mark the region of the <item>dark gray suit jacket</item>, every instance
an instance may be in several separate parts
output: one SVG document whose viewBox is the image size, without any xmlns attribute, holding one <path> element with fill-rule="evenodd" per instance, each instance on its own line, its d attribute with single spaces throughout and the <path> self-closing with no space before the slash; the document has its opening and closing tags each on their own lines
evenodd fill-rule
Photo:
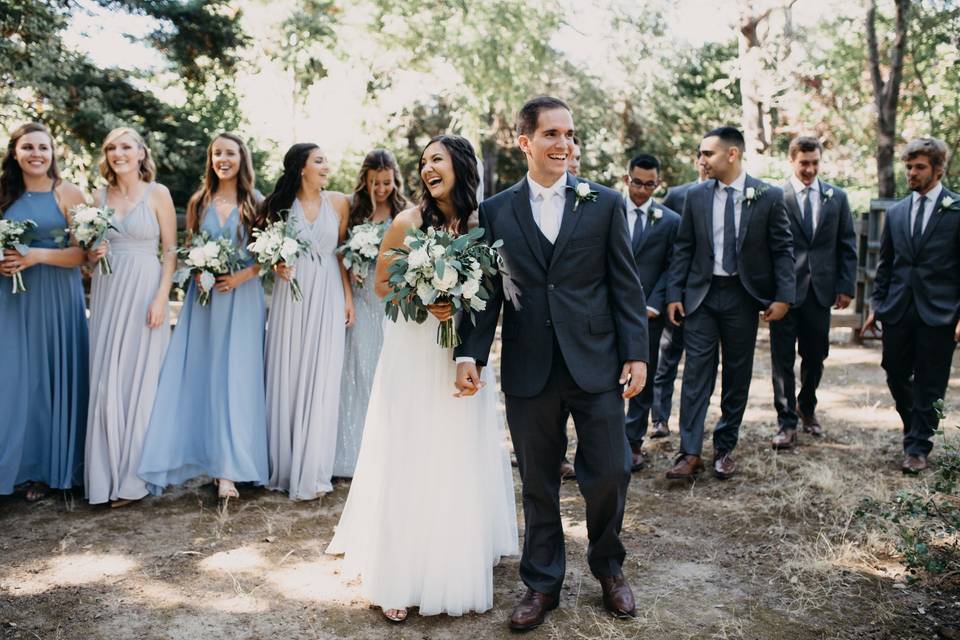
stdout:
<svg viewBox="0 0 960 640">
<path fill-rule="evenodd" d="M 758 194 L 755 201 L 742 203 L 738 239 L 737 270 L 741 282 L 746 290 L 757 302 L 759 307 L 766 308 L 773 300 L 793 304 L 796 292 L 796 284 L 790 227 L 783 201 L 783 193 L 781 189 L 747 175 L 744 189 L 754 188 Z M 687 315 L 696 310 L 706 296 L 711 284 L 714 262 L 713 199 L 718 180 L 712 179 L 691 187 L 686 196 L 668 279 L 667 303 L 682 302 Z"/>
<path fill-rule="evenodd" d="M 884 322 L 896 323 L 900 320 L 913 299 L 922 322 L 930 326 L 942 326 L 956 323 L 960 314 L 960 195 L 943 188 L 916 250 L 911 239 L 910 218 L 912 203 L 912 194 L 888 209 L 872 298 L 872 306 L 877 318 Z M 943 207 L 943 200 L 948 197 L 954 200 L 949 207 Z"/>
<path fill-rule="evenodd" d="M 622 195 L 608 188 L 589 182 L 597 200 L 581 202 L 575 211 L 573 189 L 568 189 L 561 226 L 549 264 L 545 259 L 538 229 L 532 215 L 526 177 L 512 187 L 482 202 L 479 209 L 479 222 L 489 243 L 501 239 L 510 274 L 521 293 L 519 307 L 503 301 L 502 278 L 494 281 L 494 293 L 485 310 L 477 314 L 476 326 L 468 321 L 461 322 L 461 343 L 454 355 L 474 357 L 478 364 L 486 364 L 502 305 L 503 309 L 501 384 L 505 394 L 531 398 L 544 390 L 551 367 L 555 338 L 572 377 L 579 387 L 590 394 L 619 388 L 619 374 L 625 360 L 647 361 L 649 356 L 645 297 L 632 256 Z M 567 187 L 575 187 L 581 181 L 568 174 Z"/>
<path fill-rule="evenodd" d="M 663 316 L 665 312 L 666 302 L 667 275 L 680 220 L 680 215 L 667 207 L 653 202 L 651 208 L 661 212 L 661 217 L 648 227 L 637 245 L 632 245 L 638 272 L 646 297 L 646 306 L 655 309 Z"/>
<path fill-rule="evenodd" d="M 682 211 L 685 197 L 690 188 L 696 186 L 700 182 L 689 182 L 669 188 L 661 203 L 668 208 L 678 213 Z"/>
<path fill-rule="evenodd" d="M 811 287 L 818 302 L 823 306 L 832 306 L 838 294 L 855 295 L 855 282 L 857 265 L 856 236 L 846 193 L 840 188 L 820 180 L 820 211 L 819 220 L 812 239 L 807 236 L 803 226 L 803 217 L 792 182 L 788 180 L 783 188 L 785 205 L 789 215 L 793 240 L 797 285 L 795 305 L 799 306 L 804 303 Z"/>
</svg>

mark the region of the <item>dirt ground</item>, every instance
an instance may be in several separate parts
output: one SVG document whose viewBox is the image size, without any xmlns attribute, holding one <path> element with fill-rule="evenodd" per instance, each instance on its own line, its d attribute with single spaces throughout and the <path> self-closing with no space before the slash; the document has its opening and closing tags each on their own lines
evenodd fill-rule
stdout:
<svg viewBox="0 0 960 640">
<path fill-rule="evenodd" d="M 675 407 L 670 440 L 649 447 L 649 468 L 633 475 L 624 526 L 628 555 L 625 570 L 638 599 L 638 617 L 631 621 L 613 621 L 600 607 L 600 588 L 587 570 L 583 503 L 574 482 L 564 483 L 562 494 L 569 566 L 560 609 L 527 638 L 640 638 L 863 639 L 960 637 L 960 596 L 939 586 L 909 586 L 885 534 L 866 530 L 853 513 L 863 497 L 886 498 L 918 481 L 900 475 L 899 424 L 883 380 L 878 344 L 861 347 L 845 343 L 846 332 L 836 332 L 822 387 L 819 415 L 828 433 L 821 442 L 806 436 L 796 450 L 775 455 L 768 443 L 774 429 L 768 346 L 762 331 L 746 417 L 737 451 L 741 472 L 724 483 L 706 475 L 695 484 L 670 483 L 663 478 L 677 444 Z M 120 511 L 86 505 L 81 496 L 60 496 L 28 505 L 20 494 L 0 501 L 0 637 L 25 639 L 376 638 L 510 638 L 505 619 L 522 590 L 514 557 L 494 569 L 495 605 L 491 612 L 459 618 L 412 616 L 404 626 L 390 626 L 357 595 L 357 585 L 340 579 L 338 559 L 323 556 L 350 486 L 343 482 L 320 502 L 297 503 L 265 490 L 241 487 L 243 498 L 219 510 L 210 484 L 199 481 Z M 946 411 L 955 418 L 960 400 L 960 363 L 955 363 Z M 717 418 L 719 397 L 714 394 L 710 417 Z"/>
</svg>

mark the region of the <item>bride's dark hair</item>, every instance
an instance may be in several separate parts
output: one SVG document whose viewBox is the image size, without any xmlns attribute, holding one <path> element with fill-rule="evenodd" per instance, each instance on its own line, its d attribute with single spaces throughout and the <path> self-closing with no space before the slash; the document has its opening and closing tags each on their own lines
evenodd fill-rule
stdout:
<svg viewBox="0 0 960 640">
<path fill-rule="evenodd" d="M 424 165 L 423 156 L 427 148 L 435 142 L 443 144 L 450 156 L 455 178 L 450 197 L 457 219 L 457 232 L 461 234 L 468 233 L 468 219 L 478 207 L 477 196 L 479 177 L 475 152 L 470 142 L 462 137 L 454 135 L 439 135 L 432 138 L 422 151 L 418 165 L 418 174 Z M 422 222 L 421 229 L 425 231 L 430 227 L 442 227 L 447 219 L 430 193 L 421 175 L 421 202 Z"/>
</svg>

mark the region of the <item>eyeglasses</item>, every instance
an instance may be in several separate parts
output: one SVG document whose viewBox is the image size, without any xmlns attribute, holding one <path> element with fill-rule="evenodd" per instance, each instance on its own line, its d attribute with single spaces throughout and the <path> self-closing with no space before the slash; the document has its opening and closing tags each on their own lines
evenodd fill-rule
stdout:
<svg viewBox="0 0 960 640">
<path fill-rule="evenodd" d="M 655 181 L 649 181 L 645 182 L 632 177 L 630 180 L 630 185 L 636 188 L 645 188 L 649 190 L 656 189 L 661 183 L 659 180 Z"/>
</svg>

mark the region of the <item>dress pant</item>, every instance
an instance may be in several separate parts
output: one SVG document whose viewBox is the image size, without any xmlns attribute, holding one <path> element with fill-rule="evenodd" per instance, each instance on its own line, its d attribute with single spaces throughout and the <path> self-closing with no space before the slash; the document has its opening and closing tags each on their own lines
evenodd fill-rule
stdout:
<svg viewBox="0 0 960 640">
<path fill-rule="evenodd" d="M 775 407 L 777 412 L 779 429 L 796 429 L 798 422 L 797 407 L 805 416 L 813 416 L 817 403 L 816 392 L 823 374 L 824 362 L 828 355 L 831 312 L 830 307 L 821 305 L 811 290 L 801 305 L 790 309 L 784 318 L 769 324 L 771 347 L 772 375 Z M 801 359 L 800 378 L 801 386 L 799 394 L 796 393 L 796 381 L 794 366 L 797 350 Z"/>
<path fill-rule="evenodd" d="M 641 445 L 647 432 L 651 408 L 654 398 L 654 384 L 646 384 L 640 394 L 630 398 L 626 418 L 626 432 L 628 441 L 634 445 Z M 647 371 L 656 371 L 658 367 L 660 336 L 664 329 L 665 321 L 662 315 L 648 319 L 648 330 L 650 349 Z"/>
<path fill-rule="evenodd" d="M 739 430 L 747 404 L 759 318 L 759 307 L 757 301 L 747 293 L 737 276 L 723 277 L 714 276 L 709 291 L 700 306 L 684 320 L 684 342 L 686 357 L 681 394 L 680 421 L 681 453 L 701 456 L 706 415 L 716 379 L 718 365 L 722 353 L 722 368 L 721 417 L 713 432 L 714 451 L 716 455 L 732 451 L 738 442 Z"/>
<path fill-rule="evenodd" d="M 588 563 L 593 574 L 598 577 L 621 575 L 626 552 L 620 538 L 631 465 L 630 450 L 625 434 L 622 390 L 618 388 L 595 394 L 584 392 L 574 381 L 559 349 L 555 344 L 551 370 L 545 388 L 536 396 L 529 398 L 506 395 L 506 413 L 522 482 L 522 495 L 525 521 L 524 543 L 519 572 L 524 583 L 536 591 L 554 596 L 559 595 L 565 574 L 565 551 L 559 500 L 560 477 L 557 470 L 565 452 L 567 415 L 573 415 L 578 441 L 575 462 L 577 483 L 585 500 L 588 541 Z"/>
<path fill-rule="evenodd" d="M 882 366 L 887 375 L 887 382 L 903 424 L 905 454 L 928 455 L 933 446 L 932 437 L 939 424 L 938 414 L 933 405 L 937 400 L 943 399 L 947 388 L 955 345 L 954 338 L 954 325 L 932 327 L 924 324 L 917 312 L 912 301 L 900 321 L 895 323 L 882 322 Z"/>
<path fill-rule="evenodd" d="M 672 411 L 672 398 L 674 391 L 674 385 L 684 348 L 683 327 L 674 325 L 665 320 L 659 347 L 658 363 L 655 369 L 653 399 L 651 410 L 651 417 L 654 422 L 668 422 Z"/>
</svg>

